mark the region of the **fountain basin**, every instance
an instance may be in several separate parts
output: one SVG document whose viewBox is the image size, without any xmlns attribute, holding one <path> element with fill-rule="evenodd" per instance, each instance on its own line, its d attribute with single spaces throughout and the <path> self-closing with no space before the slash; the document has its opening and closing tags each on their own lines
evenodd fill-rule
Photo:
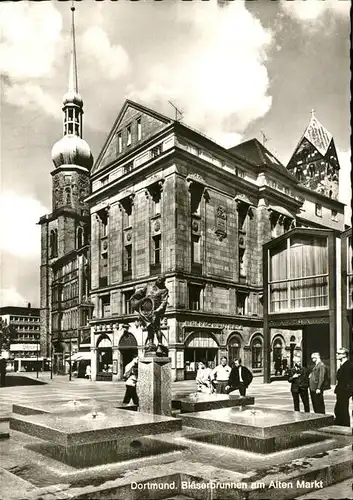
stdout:
<svg viewBox="0 0 353 500">
<path fill-rule="evenodd" d="M 46 441 L 32 446 L 32 450 L 52 457 L 60 461 L 75 467 L 86 467 L 164 453 L 179 450 L 179 446 L 161 443 L 144 437 L 153 434 L 176 431 L 181 430 L 181 420 L 157 415 L 129 412 L 108 407 L 103 410 L 97 409 L 92 412 L 78 411 L 54 414 L 18 415 L 10 419 L 10 429 L 22 432 Z"/>
<path fill-rule="evenodd" d="M 172 408 L 181 411 L 181 413 L 192 413 L 201 411 L 205 411 L 227 407 L 251 405 L 254 404 L 254 398 L 250 396 L 243 397 L 238 395 L 206 394 L 208 393 L 196 393 L 196 397 L 192 394 L 181 397 L 175 397 L 172 401 Z"/>
<path fill-rule="evenodd" d="M 183 426 L 193 427 L 207 431 L 206 434 L 195 436 L 195 440 L 229 447 L 238 448 L 256 453 L 271 453 L 287 448 L 298 446 L 298 443 L 314 440 L 321 440 L 320 436 L 312 438 L 300 434 L 306 431 L 311 431 L 325 426 L 332 425 L 335 417 L 328 415 L 279 410 L 275 411 L 269 408 L 245 407 L 232 407 L 181 415 Z"/>
<path fill-rule="evenodd" d="M 51 400 L 53 401 L 47 401 L 43 403 L 39 403 L 13 404 L 12 410 L 14 414 L 27 415 L 59 413 L 63 413 L 71 411 L 84 411 L 88 412 L 94 409 L 107 408 L 107 406 L 118 409 L 123 409 L 137 411 L 137 405 L 130 405 L 126 406 L 113 400 L 105 400 L 97 399 L 93 400 L 88 398 L 87 399 L 83 399 L 63 401 Z"/>
</svg>

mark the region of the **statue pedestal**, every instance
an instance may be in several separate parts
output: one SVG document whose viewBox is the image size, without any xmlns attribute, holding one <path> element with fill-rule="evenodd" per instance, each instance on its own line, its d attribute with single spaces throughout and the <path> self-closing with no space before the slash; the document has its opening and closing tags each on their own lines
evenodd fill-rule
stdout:
<svg viewBox="0 0 353 500">
<path fill-rule="evenodd" d="M 139 400 L 139 411 L 147 413 L 171 416 L 172 387 L 171 358 L 165 357 L 159 357 L 152 355 L 139 358 L 138 369 L 138 382 L 137 389 Z"/>
</svg>

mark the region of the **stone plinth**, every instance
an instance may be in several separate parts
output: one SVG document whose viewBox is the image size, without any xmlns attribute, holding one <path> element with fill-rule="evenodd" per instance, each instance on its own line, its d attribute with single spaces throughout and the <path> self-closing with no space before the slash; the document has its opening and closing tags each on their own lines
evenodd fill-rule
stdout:
<svg viewBox="0 0 353 500">
<path fill-rule="evenodd" d="M 139 359 L 138 370 L 138 384 L 137 388 L 139 400 L 139 406 L 140 412 L 169 416 L 171 415 L 172 390 L 171 359 L 167 357 L 146 356 L 143 358 Z"/>
<path fill-rule="evenodd" d="M 163 444 L 152 439 L 144 437 L 152 434 L 165 433 L 181 430 L 181 420 L 162 416 L 122 411 L 110 407 L 101 411 L 93 412 L 78 411 L 55 414 L 19 415 L 10 419 L 10 429 L 19 431 L 41 439 L 47 441 L 34 446 L 34 450 L 51 456 L 58 460 L 77 467 L 83 467 L 138 458 L 144 456 L 174 451 L 178 447 Z"/>
<path fill-rule="evenodd" d="M 300 433 L 317 429 L 332 424 L 335 417 L 327 415 L 280 410 L 275 411 L 268 408 L 246 407 L 232 407 L 181 415 L 183 425 L 205 430 L 207 434 L 195 436 L 195 440 L 237 448 L 258 453 L 270 453 L 284 449 L 306 444 L 306 438 Z M 323 438 L 318 437 L 314 439 L 318 441 Z M 311 443 L 313 438 L 308 438 Z"/>
<path fill-rule="evenodd" d="M 246 396 L 232 395 L 232 397 L 225 395 L 213 393 L 214 394 L 200 393 L 192 394 L 180 398 L 176 397 L 172 400 L 172 405 L 173 409 L 180 410 L 181 413 L 187 413 L 211 410 L 227 407 L 237 406 L 254 405 L 254 398 L 250 396 Z"/>
</svg>

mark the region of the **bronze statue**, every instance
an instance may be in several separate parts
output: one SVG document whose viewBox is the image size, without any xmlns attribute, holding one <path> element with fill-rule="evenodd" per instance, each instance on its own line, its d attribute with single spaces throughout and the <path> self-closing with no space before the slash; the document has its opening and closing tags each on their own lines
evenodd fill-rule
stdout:
<svg viewBox="0 0 353 500">
<path fill-rule="evenodd" d="M 164 335 L 161 330 L 160 322 L 165 312 L 168 302 L 168 290 L 165 285 L 165 277 L 160 275 L 152 286 L 150 292 L 147 296 L 147 285 L 136 290 L 130 300 L 132 308 L 132 311 L 138 312 L 140 324 L 147 330 L 147 335 L 145 352 L 156 352 L 156 355 L 161 356 L 168 356 L 168 350 L 167 346 L 163 345 L 162 339 Z M 156 346 L 154 342 L 155 335 L 157 340 L 158 345 Z"/>
</svg>

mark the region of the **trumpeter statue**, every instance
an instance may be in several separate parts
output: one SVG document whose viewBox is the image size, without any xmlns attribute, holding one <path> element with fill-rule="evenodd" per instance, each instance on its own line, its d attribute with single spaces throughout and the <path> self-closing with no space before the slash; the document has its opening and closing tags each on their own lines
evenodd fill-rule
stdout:
<svg viewBox="0 0 353 500">
<path fill-rule="evenodd" d="M 147 293 L 148 286 L 146 285 L 137 289 L 130 300 L 133 311 L 138 313 L 140 324 L 147 332 L 147 336 L 145 346 L 145 353 L 154 353 L 158 356 L 168 356 L 168 347 L 162 343 L 163 335 L 161 328 L 161 320 L 165 313 L 168 302 L 168 297 L 169 293 L 165 283 L 165 277 L 161 275 L 156 280 L 148 294 Z M 157 341 L 157 346 L 155 343 L 155 336 Z"/>
</svg>

